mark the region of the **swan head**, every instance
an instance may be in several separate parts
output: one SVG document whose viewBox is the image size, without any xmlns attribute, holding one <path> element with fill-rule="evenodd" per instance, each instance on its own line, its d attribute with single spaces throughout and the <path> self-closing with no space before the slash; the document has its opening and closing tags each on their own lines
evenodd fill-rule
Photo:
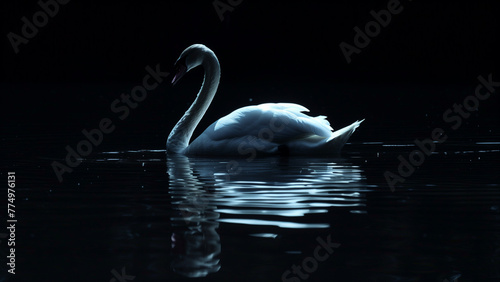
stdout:
<svg viewBox="0 0 500 282">
<path fill-rule="evenodd" d="M 174 66 L 174 77 L 171 83 L 174 85 L 188 72 L 192 69 L 203 64 L 205 58 L 209 56 L 216 57 L 212 50 L 202 44 L 193 44 L 185 49 L 181 54 L 177 60 Z"/>
</svg>

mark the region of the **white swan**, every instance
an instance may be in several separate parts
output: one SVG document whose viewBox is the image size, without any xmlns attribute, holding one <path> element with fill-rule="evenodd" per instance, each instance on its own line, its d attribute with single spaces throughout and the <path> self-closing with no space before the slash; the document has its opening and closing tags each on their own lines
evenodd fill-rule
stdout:
<svg viewBox="0 0 500 282">
<path fill-rule="evenodd" d="M 194 102 L 177 123 L 170 133 L 167 142 L 167 152 L 188 155 L 229 155 L 252 156 L 267 154 L 279 154 L 302 155 L 337 154 L 348 139 L 363 120 L 354 123 L 334 132 L 325 116 L 310 117 L 302 112 L 308 112 L 308 109 L 300 105 L 292 103 L 268 103 L 240 108 L 221 118 L 209 126 L 202 134 L 189 144 L 193 132 L 208 108 L 218 88 L 220 77 L 220 66 L 217 58 L 213 51 L 201 44 L 194 44 L 183 51 L 175 64 L 176 68 L 172 83 L 175 85 L 185 73 L 196 67 L 201 65 L 205 71 L 203 84 Z"/>
</svg>

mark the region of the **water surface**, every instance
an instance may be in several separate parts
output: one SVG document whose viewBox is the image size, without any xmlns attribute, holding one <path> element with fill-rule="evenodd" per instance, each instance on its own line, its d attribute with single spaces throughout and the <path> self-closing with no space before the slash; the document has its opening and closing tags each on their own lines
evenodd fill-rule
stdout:
<svg viewBox="0 0 500 282">
<path fill-rule="evenodd" d="M 7 281 L 110 281 L 122 272 L 132 281 L 191 281 L 237 281 L 447 281 L 495 281 L 500 279 L 500 193 L 498 174 L 499 142 L 494 138 L 484 138 L 473 142 L 449 142 L 438 146 L 436 150 L 406 181 L 391 192 L 384 177 L 385 170 L 397 171 L 398 155 L 407 156 L 416 146 L 407 142 L 386 142 L 375 140 L 347 144 L 342 155 L 337 158 L 265 158 L 248 161 L 243 158 L 199 158 L 166 156 L 164 149 L 131 148 L 120 150 L 96 150 L 59 183 L 50 167 L 55 152 L 63 147 L 60 143 L 49 145 L 46 154 L 39 157 L 22 156 L 7 167 L 17 172 L 18 248 L 16 280 L 7 277 Z M 321 242 L 331 242 L 330 249 L 325 248 Z M 7 142 L 13 149 L 20 146 Z M 27 137 L 17 137 L 18 143 Z"/>
</svg>

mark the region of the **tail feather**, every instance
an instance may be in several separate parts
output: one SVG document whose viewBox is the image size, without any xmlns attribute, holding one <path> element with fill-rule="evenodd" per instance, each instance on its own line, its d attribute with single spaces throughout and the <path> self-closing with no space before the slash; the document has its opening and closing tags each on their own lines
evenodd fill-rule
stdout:
<svg viewBox="0 0 500 282">
<path fill-rule="evenodd" d="M 350 125 L 336 131 L 332 132 L 332 134 L 327 141 L 328 145 L 335 151 L 339 151 L 343 147 L 350 137 L 359 126 L 364 120 L 363 118 L 363 120 L 354 122 Z"/>
</svg>

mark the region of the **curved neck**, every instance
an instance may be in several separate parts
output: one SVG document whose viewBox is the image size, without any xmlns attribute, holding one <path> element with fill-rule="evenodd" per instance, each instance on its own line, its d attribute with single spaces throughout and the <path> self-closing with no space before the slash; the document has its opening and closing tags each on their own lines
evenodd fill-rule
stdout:
<svg viewBox="0 0 500 282">
<path fill-rule="evenodd" d="M 201 64 L 205 71 L 204 78 L 201 88 L 198 93 L 196 99 L 171 131 L 167 140 L 167 152 L 179 153 L 183 153 L 188 146 L 193 133 L 195 129 L 207 110 L 215 94 L 219 84 L 220 78 L 220 66 L 217 57 L 211 52 L 209 53 L 204 53 Z"/>
</svg>

